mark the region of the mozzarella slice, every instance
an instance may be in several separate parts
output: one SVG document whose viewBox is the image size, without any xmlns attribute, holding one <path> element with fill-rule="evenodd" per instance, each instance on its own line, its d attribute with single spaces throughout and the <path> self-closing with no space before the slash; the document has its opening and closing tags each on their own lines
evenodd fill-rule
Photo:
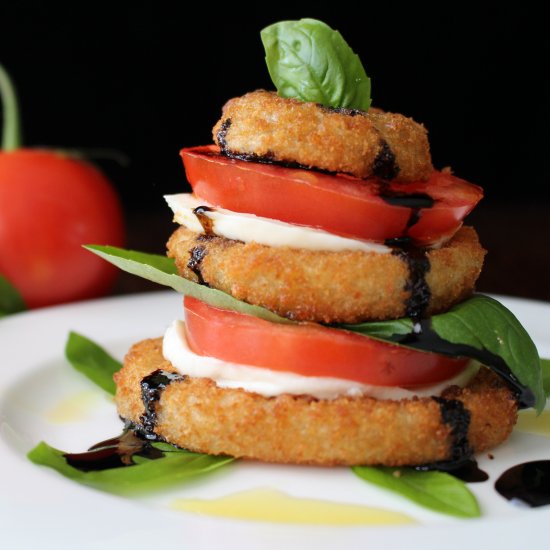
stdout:
<svg viewBox="0 0 550 550">
<path fill-rule="evenodd" d="M 248 243 L 253 242 L 274 247 L 288 247 L 312 250 L 333 251 L 354 250 L 375 253 L 391 253 L 391 248 L 378 243 L 342 237 L 319 229 L 291 224 L 272 219 L 260 217 L 250 214 L 239 213 L 224 209 L 215 207 L 191 194 L 178 194 L 164 196 L 166 201 L 174 213 L 174 221 L 194 232 L 203 234 L 204 230 L 199 218 L 194 212 L 200 205 L 213 209 L 201 212 L 200 216 L 208 218 L 211 232 L 219 236 Z"/>
</svg>

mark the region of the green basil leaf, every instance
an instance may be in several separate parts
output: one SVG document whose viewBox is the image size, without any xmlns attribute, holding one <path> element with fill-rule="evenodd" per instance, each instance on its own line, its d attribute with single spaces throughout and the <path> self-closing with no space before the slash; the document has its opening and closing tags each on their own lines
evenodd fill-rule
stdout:
<svg viewBox="0 0 550 550">
<path fill-rule="evenodd" d="M 114 395 L 116 390 L 113 375 L 122 367 L 121 363 L 108 354 L 105 350 L 95 343 L 87 338 L 75 332 L 70 332 L 65 348 L 65 355 L 67 359 L 74 368 L 110 394 Z"/>
<path fill-rule="evenodd" d="M 414 502 L 429 509 L 442 513 L 463 518 L 475 518 L 481 515 L 479 506 L 476 499 L 464 482 L 449 474 L 437 471 L 419 471 L 409 468 L 397 468 L 358 466 L 352 468 L 353 472 L 362 479 L 386 489 L 393 491 Z"/>
<path fill-rule="evenodd" d="M 518 320 L 510 311 L 497 301 L 487 296 L 477 295 L 466 301 L 453 307 L 447 313 L 432 317 L 432 328 L 442 339 L 455 344 L 467 345 L 479 350 L 486 350 L 502 359 L 510 370 L 521 383 L 532 390 L 535 396 L 535 409 L 540 412 L 544 409 L 546 401 L 543 389 L 542 380 L 541 363 L 535 344 Z"/>
<path fill-rule="evenodd" d="M 20 293 L 6 278 L 0 275 L 0 319 L 4 316 L 26 310 L 26 306 Z"/>
<path fill-rule="evenodd" d="M 338 328 L 358 333 L 368 337 L 384 340 L 390 340 L 395 336 L 404 336 L 413 332 L 413 322 L 408 318 L 401 318 L 401 319 L 371 322 L 350 325 L 344 324 L 335 325 L 335 328 Z"/>
<path fill-rule="evenodd" d="M 542 379 L 543 386 L 546 397 L 550 397 L 550 359 L 541 359 Z"/>
<path fill-rule="evenodd" d="M 157 459 L 135 458 L 135 464 L 129 466 L 85 472 L 71 466 L 67 462 L 64 451 L 53 448 L 45 442 L 41 442 L 27 454 L 28 458 L 34 463 L 52 468 L 67 478 L 103 491 L 119 494 L 127 494 L 144 492 L 174 486 L 177 482 L 182 482 L 213 471 L 234 460 L 229 457 L 218 457 L 209 455 L 193 453 L 183 450 L 174 448 Z"/>
<path fill-rule="evenodd" d="M 191 296 L 216 307 L 227 309 L 250 315 L 273 322 L 284 323 L 292 323 L 292 321 L 279 316 L 264 308 L 248 304 L 218 290 L 192 282 L 178 275 L 173 260 L 164 256 L 131 251 L 109 246 L 89 245 L 84 247 L 125 271 L 171 288 L 182 294 Z"/>
<path fill-rule="evenodd" d="M 261 31 L 261 37 L 266 53 L 266 61 L 270 75 L 280 96 L 299 99 L 303 101 L 314 102 L 330 107 L 368 110 L 371 103 L 371 84 L 359 58 L 348 45 L 339 32 L 332 29 L 323 22 L 313 19 L 304 19 L 297 21 L 283 21 L 270 25 Z"/>
<path fill-rule="evenodd" d="M 445 312 L 431 317 L 431 328 L 441 339 L 452 344 L 469 347 L 472 351 L 472 358 L 477 359 L 475 351 L 488 351 L 503 361 L 520 383 L 532 390 L 535 397 L 535 407 L 538 412 L 542 411 L 546 402 L 542 383 L 541 364 L 535 344 L 514 315 L 500 303 L 490 297 L 482 295 L 476 295 Z M 392 341 L 393 337 L 411 334 L 414 326 L 408 318 L 399 320 L 351 325 L 338 325 L 338 327 L 370 337 Z M 420 340 L 418 344 L 412 340 L 404 345 L 438 353 L 437 342 L 429 342 L 425 348 Z M 467 356 L 468 350 L 463 348 L 460 355 Z"/>
</svg>

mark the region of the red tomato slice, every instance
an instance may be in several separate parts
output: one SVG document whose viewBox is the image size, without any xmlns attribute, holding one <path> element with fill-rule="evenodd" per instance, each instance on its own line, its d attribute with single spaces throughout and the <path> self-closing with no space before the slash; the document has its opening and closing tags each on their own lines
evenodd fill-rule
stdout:
<svg viewBox="0 0 550 550">
<path fill-rule="evenodd" d="M 434 383 L 453 377 L 466 366 L 468 359 L 454 359 L 442 355 L 414 350 L 368 338 L 354 333 L 313 324 L 290 325 L 273 323 L 251 316 L 211 306 L 194 298 L 185 296 L 184 303 L 187 337 L 190 348 L 199 355 L 215 357 L 225 361 L 311 376 L 343 378 L 367 384 L 383 386 L 414 386 Z"/>
<path fill-rule="evenodd" d="M 220 154 L 217 146 L 200 146 L 181 150 L 188 179 L 196 195 L 215 206 L 238 212 L 249 213 L 290 223 L 319 228 L 335 234 L 366 240 L 382 242 L 388 239 L 410 236 L 418 246 L 427 246 L 453 234 L 459 229 L 465 216 L 474 208 L 483 195 L 481 188 L 446 173 L 434 172 L 427 182 L 383 185 L 377 178 L 364 180 L 344 175 L 331 175 L 312 170 L 288 168 L 279 166 L 231 159 Z M 382 188 L 385 194 L 426 194 L 434 200 L 433 207 L 417 209 L 391 204 L 380 195 Z"/>
</svg>

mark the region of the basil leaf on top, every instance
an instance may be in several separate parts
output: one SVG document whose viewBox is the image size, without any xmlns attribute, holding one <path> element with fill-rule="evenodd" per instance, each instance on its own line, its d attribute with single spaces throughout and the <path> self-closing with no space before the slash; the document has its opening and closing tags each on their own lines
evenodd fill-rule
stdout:
<svg viewBox="0 0 550 550">
<path fill-rule="evenodd" d="M 439 353 L 450 354 L 446 342 L 456 346 L 456 355 L 470 357 L 477 359 L 498 372 L 502 372 L 501 365 L 504 364 L 523 386 L 530 388 L 534 395 L 535 408 L 539 413 L 543 410 L 546 401 L 542 381 L 541 364 L 535 344 L 515 316 L 499 302 L 487 296 L 477 295 L 453 307 L 449 311 L 431 317 L 431 329 L 438 338 L 431 338 L 424 341 L 413 336 L 413 325 L 409 319 L 352 325 L 339 325 L 339 327 L 371 337 L 392 341 L 411 347 Z"/>
<path fill-rule="evenodd" d="M 0 318 L 6 315 L 23 311 L 27 308 L 22 297 L 17 289 L 4 277 L 0 274 Z"/>
<path fill-rule="evenodd" d="M 292 321 L 279 316 L 264 308 L 246 303 L 235 298 L 226 293 L 188 280 L 178 275 L 176 267 L 173 260 L 164 256 L 126 250 L 111 246 L 89 245 L 84 247 L 123 270 L 159 284 L 167 286 L 182 294 L 191 296 L 216 307 L 227 309 L 250 315 L 273 322 L 284 323 L 292 323 Z"/>
<path fill-rule="evenodd" d="M 351 469 L 359 477 L 383 488 L 391 490 L 420 505 L 438 512 L 463 518 L 473 518 L 481 515 L 479 506 L 475 497 L 468 488 L 465 483 L 448 473 L 436 471 L 418 471 L 411 468 L 398 468 L 358 466 Z"/>
<path fill-rule="evenodd" d="M 371 84 L 359 58 L 348 45 L 339 32 L 332 29 L 323 22 L 313 19 L 303 19 L 298 21 L 283 21 L 270 25 L 261 31 L 261 37 L 266 53 L 266 61 L 270 75 L 280 96 L 318 103 L 330 107 L 356 109 L 367 111 L 371 103 Z"/>
</svg>

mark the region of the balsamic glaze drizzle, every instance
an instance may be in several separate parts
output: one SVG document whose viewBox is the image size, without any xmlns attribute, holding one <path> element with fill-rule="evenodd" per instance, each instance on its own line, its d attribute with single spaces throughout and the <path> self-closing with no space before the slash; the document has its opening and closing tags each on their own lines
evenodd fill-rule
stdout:
<svg viewBox="0 0 550 550">
<path fill-rule="evenodd" d="M 195 246 L 189 251 L 190 257 L 188 261 L 187 266 L 197 277 L 198 283 L 205 286 L 209 286 L 207 282 L 204 280 L 201 269 L 201 263 L 207 253 L 206 247 L 200 246 Z"/>
<path fill-rule="evenodd" d="M 417 330 L 405 335 L 394 335 L 391 340 L 398 343 L 419 349 L 454 357 L 470 357 L 485 365 L 489 366 L 503 378 L 513 391 L 518 401 L 520 408 L 529 408 L 535 405 L 535 397 L 532 391 L 521 383 L 513 374 L 502 358 L 485 349 L 481 350 L 464 344 L 455 344 L 442 339 L 431 327 L 431 318 L 419 320 Z"/>
<path fill-rule="evenodd" d="M 232 122 L 230 118 L 226 118 L 222 123 L 217 133 L 217 140 L 220 148 L 223 153 L 227 148 L 226 137 Z"/>
<path fill-rule="evenodd" d="M 150 459 L 162 458 L 163 454 L 160 450 L 156 449 L 138 433 L 131 429 L 130 424 L 127 424 L 121 435 L 98 443 L 89 448 L 88 452 L 78 453 L 67 453 L 63 455 L 69 465 L 83 472 L 96 471 L 133 465 L 133 456 L 139 456 Z"/>
<path fill-rule="evenodd" d="M 524 504 L 531 507 L 538 507 L 546 505 L 550 505 L 550 460 L 541 460 L 523 463 L 506 470 L 495 482 L 495 488 L 498 493 L 508 500 L 519 501 Z"/>
<path fill-rule="evenodd" d="M 154 431 L 157 421 L 157 416 L 156 407 L 164 389 L 173 382 L 178 381 L 185 380 L 187 377 L 180 374 L 158 369 L 141 380 L 141 393 L 145 411 L 141 418 L 141 424 L 138 428 L 140 435 L 149 440 L 156 440 L 157 436 Z"/>
<path fill-rule="evenodd" d="M 479 468 L 477 462 L 473 459 L 467 458 L 456 462 L 450 461 L 442 461 L 416 466 L 413 468 L 418 471 L 430 471 L 434 470 L 448 473 L 465 482 L 473 483 L 486 481 L 490 478 L 487 473 Z"/>
<path fill-rule="evenodd" d="M 205 235 L 210 237 L 214 236 L 213 227 L 213 221 L 210 217 L 206 215 L 206 212 L 210 212 L 214 210 L 210 207 L 203 205 L 197 207 L 193 210 L 193 214 L 196 216 L 204 231 Z"/>
<path fill-rule="evenodd" d="M 433 396 L 432 399 L 439 405 L 442 422 L 450 427 L 452 440 L 450 461 L 457 464 L 473 454 L 468 439 L 468 431 L 471 417 L 470 412 L 466 409 L 461 401 L 453 399 L 446 399 L 441 397 Z"/>
<path fill-rule="evenodd" d="M 425 251 L 414 247 L 404 246 L 399 248 L 395 248 L 391 253 L 402 259 L 407 266 L 409 273 L 405 287 L 405 290 L 411 292 L 405 303 L 405 312 L 406 316 L 410 317 L 415 324 L 419 323 L 425 314 L 431 298 L 431 292 L 428 284 L 426 280 L 426 275 L 430 269 L 430 263 Z"/>
<path fill-rule="evenodd" d="M 400 171 L 400 168 L 394 153 L 385 139 L 380 139 L 379 150 L 373 162 L 372 171 L 375 176 L 385 180 L 391 180 L 397 177 Z"/>
</svg>

